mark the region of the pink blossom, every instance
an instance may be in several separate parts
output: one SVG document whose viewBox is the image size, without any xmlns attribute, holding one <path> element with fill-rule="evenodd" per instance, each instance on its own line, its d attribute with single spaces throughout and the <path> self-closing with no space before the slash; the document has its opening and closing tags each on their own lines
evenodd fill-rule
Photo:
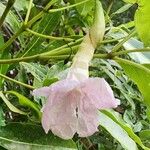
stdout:
<svg viewBox="0 0 150 150">
<path fill-rule="evenodd" d="M 43 108 L 42 125 L 46 133 L 50 130 L 56 135 L 64 139 L 71 139 L 74 135 L 77 132 L 80 137 L 86 137 L 91 135 L 96 132 L 99 124 L 98 115 L 98 109 L 102 109 L 113 108 L 117 107 L 118 104 L 119 106 L 119 101 L 114 98 L 113 93 L 110 87 L 106 81 L 102 78 L 89 78 L 81 81 L 73 80 L 67 78 L 67 79 L 57 82 L 48 87 L 44 87 L 39 89 L 34 90 L 34 95 L 40 96 L 44 96 L 47 98 L 47 102 Z"/>
<path fill-rule="evenodd" d="M 118 106 L 120 102 L 115 98 L 111 89 L 108 83 L 102 78 L 89 78 L 89 72 L 88 70 L 90 61 L 93 57 L 94 51 L 98 44 L 103 38 L 105 30 L 105 23 L 103 11 L 100 1 L 96 0 L 95 10 L 94 21 L 93 25 L 91 28 L 89 33 L 87 33 L 82 42 L 78 51 L 74 57 L 73 62 L 66 79 L 55 83 L 48 87 L 44 87 L 33 91 L 33 94 L 39 96 L 44 96 L 47 98 L 47 102 L 43 108 L 42 125 L 46 133 L 50 130 L 56 135 L 64 139 L 71 139 L 76 132 L 80 137 L 86 137 L 91 135 L 98 131 L 99 120 L 98 113 L 99 109 L 114 108 Z"/>
</svg>

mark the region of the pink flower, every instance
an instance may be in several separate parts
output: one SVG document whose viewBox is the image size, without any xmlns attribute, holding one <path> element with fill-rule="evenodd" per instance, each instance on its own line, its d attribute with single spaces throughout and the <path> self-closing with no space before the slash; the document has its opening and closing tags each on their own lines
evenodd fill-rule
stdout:
<svg viewBox="0 0 150 150">
<path fill-rule="evenodd" d="M 102 40 L 105 30 L 105 23 L 103 11 L 100 1 L 96 0 L 95 10 L 94 21 L 93 25 L 91 28 L 89 33 L 87 33 L 82 42 L 78 51 L 74 57 L 73 62 L 66 79 L 55 83 L 48 87 L 44 87 L 33 91 L 33 94 L 39 96 L 44 96 L 47 98 L 47 102 L 43 108 L 42 125 L 46 133 L 50 130 L 56 135 L 64 139 L 71 139 L 76 132 L 81 137 L 86 137 L 91 135 L 96 132 L 99 124 L 98 110 L 101 109 L 114 108 L 118 106 L 120 102 L 116 99 L 115 99 L 111 88 L 107 82 L 102 78 L 89 78 L 89 72 L 88 70 L 90 61 L 93 57 L 94 51 L 98 43 Z"/>
<path fill-rule="evenodd" d="M 50 130 L 56 135 L 64 139 L 71 139 L 77 131 L 80 137 L 86 137 L 91 135 L 97 131 L 99 130 L 97 128 L 99 124 L 98 115 L 98 109 L 102 109 L 113 108 L 117 107 L 118 104 L 119 106 L 119 101 L 114 98 L 113 93 L 110 87 L 106 81 L 102 78 L 89 78 L 81 81 L 73 80 L 67 78 L 67 79 L 57 82 L 48 87 L 44 87 L 39 89 L 34 90 L 34 95 L 40 96 L 44 96 L 47 98 L 47 102 L 43 108 L 42 125 L 46 133 Z"/>
</svg>

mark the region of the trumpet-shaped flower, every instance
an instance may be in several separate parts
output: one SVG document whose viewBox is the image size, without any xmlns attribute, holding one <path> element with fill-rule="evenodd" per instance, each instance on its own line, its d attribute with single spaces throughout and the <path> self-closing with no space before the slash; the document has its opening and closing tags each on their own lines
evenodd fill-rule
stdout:
<svg viewBox="0 0 150 150">
<path fill-rule="evenodd" d="M 49 87 L 45 87 L 38 89 L 34 91 L 34 95 L 41 95 L 46 97 L 47 98 L 47 102 L 44 107 L 43 110 L 42 124 L 44 129 L 47 134 L 49 130 L 50 130 L 56 135 L 64 139 L 69 139 L 73 137 L 73 136 L 76 132 L 78 133 L 80 137 L 84 137 L 89 136 L 96 132 L 99 123 L 98 116 L 98 109 L 115 108 L 119 103 L 119 101 L 114 98 L 113 93 L 110 87 L 106 81 L 102 78 L 89 78 L 84 80 L 79 82 L 79 81 L 68 79 L 62 80 L 53 84 Z"/>
<path fill-rule="evenodd" d="M 32 94 L 39 96 L 44 96 L 47 98 L 47 102 L 43 108 L 42 125 L 46 133 L 50 130 L 56 135 L 64 139 L 69 139 L 73 137 L 76 132 L 80 137 L 86 137 L 91 135 L 96 132 L 99 124 L 98 110 L 101 109 L 114 108 L 118 106 L 120 102 L 114 96 L 110 86 L 103 78 L 89 78 L 89 70 L 88 72 L 89 63 L 93 56 L 95 48 L 97 44 L 102 38 L 104 34 L 105 29 L 105 25 L 103 12 L 99 0 L 96 0 L 96 9 L 95 22 L 89 33 L 85 36 L 82 42 L 78 51 L 73 60 L 73 63 L 70 69 L 66 79 L 54 83 L 48 87 L 43 87 L 39 89 L 34 90 Z M 100 29 L 97 28 L 101 22 Z M 100 14 L 101 18 L 98 17 L 98 14 Z"/>
</svg>

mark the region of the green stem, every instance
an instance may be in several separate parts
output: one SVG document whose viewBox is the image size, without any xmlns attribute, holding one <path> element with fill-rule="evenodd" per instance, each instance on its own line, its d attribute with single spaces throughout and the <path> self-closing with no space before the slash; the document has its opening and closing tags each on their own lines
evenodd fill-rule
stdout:
<svg viewBox="0 0 150 150">
<path fill-rule="evenodd" d="M 35 55 L 27 57 L 18 58 L 12 59 L 4 59 L 0 60 L 0 64 L 11 64 L 21 62 L 27 62 L 37 60 L 52 59 L 64 59 L 68 57 L 69 56 L 71 55 L 64 55 L 54 56 L 56 55 L 50 56 L 45 55 L 41 56 L 39 53 L 39 55 Z"/>
<path fill-rule="evenodd" d="M 20 62 L 24 61 L 28 61 L 38 59 L 39 55 L 35 55 L 33 56 L 25 57 L 10 59 L 2 59 L 0 60 L 0 64 L 11 64 Z"/>
<path fill-rule="evenodd" d="M 142 49 L 137 49 L 129 50 L 125 50 L 117 52 L 112 53 L 113 56 L 117 56 L 130 53 L 137 52 L 150 52 L 150 48 L 146 48 Z"/>
<path fill-rule="evenodd" d="M 107 10 L 106 15 L 107 16 L 109 16 L 109 14 L 113 5 L 114 1 L 115 0 L 111 0 L 111 1 Z"/>
<path fill-rule="evenodd" d="M 59 53 L 59 55 L 63 53 L 70 52 L 71 51 L 71 47 L 74 45 L 77 45 L 77 47 L 72 48 L 74 49 L 78 48 L 78 45 L 76 44 L 82 43 L 80 42 L 84 39 L 82 38 L 81 38 L 77 40 L 64 45 L 55 49 L 51 50 L 47 52 L 45 52 L 39 55 L 42 55 L 40 56 L 51 55 L 55 55 L 53 54 L 58 55 Z M 111 40 L 106 40 L 101 42 L 101 44 L 109 43 L 114 42 L 120 39 L 113 39 Z"/>
<path fill-rule="evenodd" d="M 23 86 L 28 88 L 32 90 L 36 88 L 32 86 L 18 81 L 4 75 L 0 73 L 0 77 L 4 78 L 5 79 L 15 83 Z"/>
<path fill-rule="evenodd" d="M 43 10 L 44 11 L 42 11 L 33 18 L 28 22 L 28 27 L 29 27 L 35 22 L 41 18 L 45 12 L 46 11 L 56 2 L 58 1 L 56 0 L 51 0 L 46 6 Z"/>
<path fill-rule="evenodd" d="M 69 8 L 73 8 L 74 7 L 82 4 L 90 0 L 85 0 L 83 1 L 82 1 L 78 3 L 64 7 L 56 9 L 52 9 L 47 12 L 51 13 L 61 11 Z"/>
<path fill-rule="evenodd" d="M 130 34 L 127 36 L 120 42 L 116 45 L 114 47 L 112 50 L 112 53 L 118 51 L 126 41 L 128 41 L 131 37 L 135 35 L 136 31 L 137 30 L 132 30 Z"/>
<path fill-rule="evenodd" d="M 71 60 L 74 56 L 74 55 L 69 56 L 71 55 L 60 55 L 58 56 L 41 56 L 40 59 L 45 59 L 43 60 L 47 59 L 46 60 L 52 59 L 55 60 L 57 59 L 58 60 L 64 60 L 68 58 L 68 56 Z"/>
<path fill-rule="evenodd" d="M 0 51 L 4 51 L 9 45 L 11 45 L 12 42 L 23 32 L 24 32 L 24 27 L 23 26 L 9 39 L 0 49 Z"/>
<path fill-rule="evenodd" d="M 24 24 L 28 24 L 27 23 L 29 19 L 30 14 L 32 6 L 33 0 L 30 0 L 27 13 L 25 19 Z"/>
<path fill-rule="evenodd" d="M 54 52 L 54 53 L 59 51 L 67 47 L 69 47 L 69 48 L 73 45 L 75 45 L 81 43 L 81 41 L 84 39 L 82 38 L 81 38 L 77 40 L 64 45 L 55 49 L 48 51 L 50 52 L 45 52 L 41 54 L 42 56 L 45 55 L 49 55 L 49 54 Z"/>
<path fill-rule="evenodd" d="M 62 40 L 69 41 L 73 41 L 74 39 L 63 37 L 58 37 L 50 36 L 42 34 L 39 33 L 29 29 L 26 29 L 27 31 L 39 37 L 42 37 L 47 39 L 56 40 Z"/>
<path fill-rule="evenodd" d="M 107 59 L 109 59 L 109 54 L 94 54 L 94 58 Z"/>
<path fill-rule="evenodd" d="M 101 44 L 105 44 L 109 43 L 116 42 L 119 40 L 123 39 L 124 37 L 116 39 L 105 40 L 100 42 L 99 45 Z"/>
<path fill-rule="evenodd" d="M 74 51 L 76 54 L 77 49 L 78 51 L 79 45 L 75 45 L 75 46 L 62 49 L 55 51 L 57 50 L 54 50 L 44 53 L 41 54 L 41 56 L 52 55 L 56 55 L 54 56 L 58 55 L 67 54 L 65 53 L 69 54 L 67 53 L 72 54 L 70 53 L 74 54 Z"/>
<path fill-rule="evenodd" d="M 9 12 L 15 1 L 16 0 L 8 0 L 6 7 L 0 19 L 0 29 L 3 24 L 6 17 Z"/>
<path fill-rule="evenodd" d="M 53 59 L 58 59 L 56 60 L 60 59 L 62 60 L 67 58 L 71 55 L 69 54 L 66 54 L 71 52 L 71 49 L 70 48 L 66 48 L 62 49 L 59 48 L 45 53 L 42 53 L 40 54 L 27 57 L 16 58 L 12 59 L 2 59 L 0 60 L 0 64 L 11 64 L 21 62 L 25 61 L 23 62 L 26 62 L 36 60 Z M 130 50 L 122 51 L 114 53 L 104 54 L 94 54 L 94 58 L 109 59 L 111 59 L 117 56 L 129 53 L 138 52 L 150 52 L 150 48 L 143 48 L 145 49 L 140 49 Z M 74 56 L 74 52 L 75 54 L 78 47 L 78 45 L 77 45 L 73 47 L 72 46 L 73 54 L 72 53 L 71 58 Z"/>
<path fill-rule="evenodd" d="M 20 58 L 10 59 L 6 59 L 0 60 L 0 64 L 12 64 L 20 62 L 26 62 L 33 61 L 38 59 L 39 60 L 48 60 L 50 59 L 57 60 L 55 59 L 60 60 L 64 60 L 69 57 L 71 58 L 69 59 L 73 58 L 74 54 L 73 53 L 70 57 L 70 53 L 68 56 L 67 54 L 65 55 L 66 54 L 60 55 L 52 55 L 50 56 L 44 55 L 38 54 L 40 55 L 36 55 L 27 57 Z M 96 54 L 95 53 L 94 58 L 98 58 L 105 59 L 109 58 L 108 55 L 109 54 Z"/>
</svg>

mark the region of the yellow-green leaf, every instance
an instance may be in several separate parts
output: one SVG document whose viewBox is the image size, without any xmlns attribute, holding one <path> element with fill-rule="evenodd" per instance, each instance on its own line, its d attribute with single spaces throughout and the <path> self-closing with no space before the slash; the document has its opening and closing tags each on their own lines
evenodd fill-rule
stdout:
<svg viewBox="0 0 150 150">
<path fill-rule="evenodd" d="M 122 67 L 127 75 L 136 83 L 144 98 L 144 102 L 146 105 L 148 109 L 148 114 L 150 114 L 150 98 L 149 94 L 150 90 L 150 70 L 142 65 L 135 63 L 134 62 L 119 58 L 116 58 L 116 60 Z"/>
<path fill-rule="evenodd" d="M 138 4 L 138 8 L 135 14 L 135 25 L 140 38 L 142 38 L 140 39 L 144 42 L 145 46 L 150 46 L 150 29 L 149 31 L 150 23 L 150 16 L 149 12 L 150 8 L 150 1 L 148 0 L 140 0 Z"/>
<path fill-rule="evenodd" d="M 27 115 L 28 114 L 20 110 L 10 103 L 2 92 L 0 90 L 0 96 L 7 106 L 12 112 L 18 113 L 23 115 Z"/>
</svg>

